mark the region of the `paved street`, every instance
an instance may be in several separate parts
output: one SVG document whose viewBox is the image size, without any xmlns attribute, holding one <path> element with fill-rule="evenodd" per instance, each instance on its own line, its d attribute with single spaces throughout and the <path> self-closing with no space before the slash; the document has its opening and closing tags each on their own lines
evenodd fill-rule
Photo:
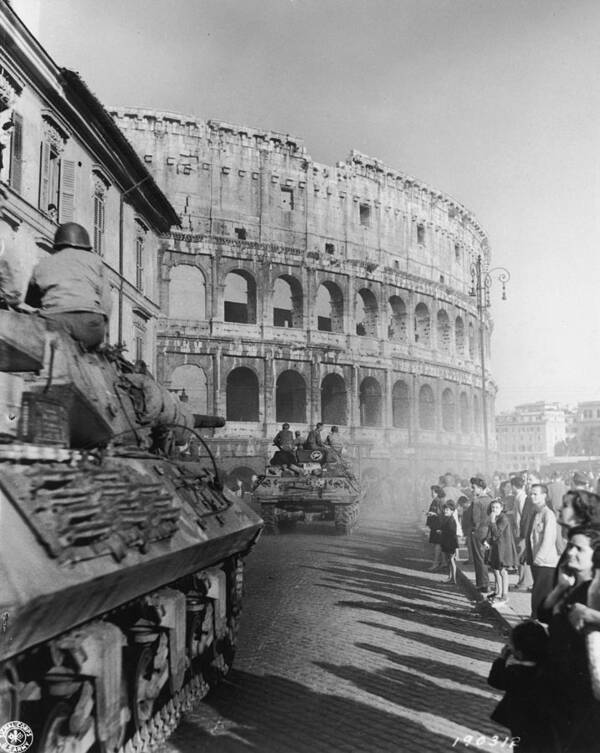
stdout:
<svg viewBox="0 0 600 753">
<path fill-rule="evenodd" d="M 276 537 L 263 537 L 248 560 L 246 601 L 238 655 L 228 682 L 185 718 L 166 748 L 168 752 L 240 753 L 255 750 L 263 753 L 417 751 L 450 751 L 457 737 L 462 739 L 454 749 L 465 749 L 464 735 L 473 735 L 472 746 L 491 751 L 494 733 L 504 740 L 505 733 L 488 720 L 498 696 L 486 683 L 489 666 L 501 645 L 500 626 L 485 621 L 456 587 L 441 584 L 445 576 L 426 572 L 429 561 L 421 532 L 393 533 L 382 524 L 361 527 L 351 538 L 335 537 L 333 527 L 319 522 Z"/>
</svg>

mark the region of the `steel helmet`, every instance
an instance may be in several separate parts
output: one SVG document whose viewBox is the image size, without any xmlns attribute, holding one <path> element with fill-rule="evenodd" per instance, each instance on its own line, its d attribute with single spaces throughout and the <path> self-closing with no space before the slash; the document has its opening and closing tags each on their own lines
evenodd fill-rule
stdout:
<svg viewBox="0 0 600 753">
<path fill-rule="evenodd" d="M 83 226 L 73 222 L 69 222 L 60 225 L 55 233 L 54 242 L 54 250 L 58 250 L 65 247 L 79 248 L 85 250 L 92 250 L 88 233 Z"/>
</svg>

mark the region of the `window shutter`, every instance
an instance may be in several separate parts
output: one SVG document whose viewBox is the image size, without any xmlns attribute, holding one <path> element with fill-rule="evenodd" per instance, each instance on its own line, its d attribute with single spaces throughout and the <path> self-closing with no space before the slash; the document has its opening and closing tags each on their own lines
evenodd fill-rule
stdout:
<svg viewBox="0 0 600 753">
<path fill-rule="evenodd" d="M 75 162 L 71 160 L 63 160 L 61 167 L 61 188 L 60 211 L 60 223 L 69 222 L 73 220 L 74 208 L 75 180 Z"/>
<path fill-rule="evenodd" d="M 48 204 L 49 180 L 50 158 L 50 145 L 45 142 L 41 142 L 40 174 L 39 208 L 43 211 L 47 211 Z"/>
<path fill-rule="evenodd" d="M 9 184 L 17 193 L 21 193 L 22 181 L 22 143 L 23 121 L 22 116 L 14 112 L 12 116 L 13 122 L 11 141 L 11 152 L 10 171 Z"/>
</svg>

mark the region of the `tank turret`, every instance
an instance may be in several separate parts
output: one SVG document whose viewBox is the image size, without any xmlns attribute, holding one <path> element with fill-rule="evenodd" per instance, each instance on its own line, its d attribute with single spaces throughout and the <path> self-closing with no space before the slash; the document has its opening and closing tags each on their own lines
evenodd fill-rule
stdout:
<svg viewBox="0 0 600 753">
<path fill-rule="evenodd" d="M 243 580 L 243 559 L 257 539 L 263 523 L 250 507 L 223 487 L 205 432 L 225 425 L 222 417 L 193 414 L 177 397 L 155 381 L 141 362 L 129 364 L 115 348 L 90 353 L 63 331 L 49 329 L 41 317 L 0 310 L 0 565 L 3 573 L 0 585 L 0 704 L 3 720 L 19 720 L 31 726 L 39 752 L 65 746 L 78 753 L 98 748 L 108 751 L 145 750 L 160 741 L 174 728 L 183 710 L 206 693 L 230 668 L 235 649 Z M 202 449 L 189 463 L 181 451 L 192 436 Z"/>
</svg>

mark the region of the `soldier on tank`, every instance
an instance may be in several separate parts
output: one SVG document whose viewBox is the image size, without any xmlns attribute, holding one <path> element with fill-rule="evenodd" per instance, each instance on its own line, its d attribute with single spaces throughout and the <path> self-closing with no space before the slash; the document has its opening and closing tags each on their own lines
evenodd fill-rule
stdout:
<svg viewBox="0 0 600 753">
<path fill-rule="evenodd" d="M 40 296 L 42 316 L 68 332 L 88 349 L 96 349 L 104 340 L 112 306 L 109 286 L 105 277 L 104 266 L 100 257 L 93 253 L 87 231 L 79 224 L 70 222 L 60 225 L 55 234 L 52 254 L 35 265 L 30 283 L 30 296 L 37 286 Z"/>
</svg>

